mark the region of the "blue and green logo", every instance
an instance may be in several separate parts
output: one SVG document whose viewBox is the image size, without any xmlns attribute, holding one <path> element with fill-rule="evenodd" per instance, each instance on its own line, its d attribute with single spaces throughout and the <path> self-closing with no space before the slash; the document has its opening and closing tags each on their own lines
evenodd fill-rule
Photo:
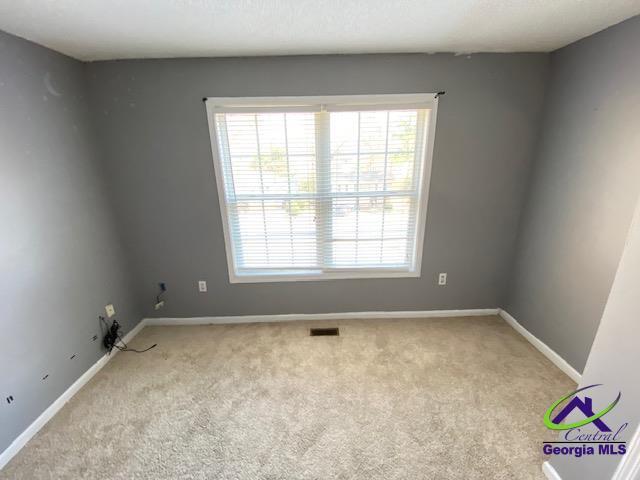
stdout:
<svg viewBox="0 0 640 480">
<path fill-rule="evenodd" d="M 559 399 L 551 405 L 544 415 L 544 423 L 547 428 L 556 431 L 564 431 L 557 441 L 543 441 L 543 454 L 548 455 L 569 455 L 577 457 L 596 455 L 624 455 L 626 451 L 626 442 L 621 437 L 629 423 L 624 423 L 618 427 L 615 432 L 604 422 L 603 417 L 617 406 L 621 398 L 621 392 L 609 405 L 597 412 L 593 412 L 593 399 L 585 395 L 579 396 L 580 392 L 600 386 L 600 383 L 580 388 Z M 576 409 L 586 418 L 570 423 L 562 423 Z M 554 416 L 554 412 L 564 402 L 568 403 Z"/>
<path fill-rule="evenodd" d="M 547 427 L 552 430 L 571 430 L 592 423 L 602 432 L 611 432 L 611 428 L 602 420 L 602 417 L 612 410 L 618 403 L 621 397 L 621 393 L 619 393 L 616 399 L 603 409 L 596 413 L 593 412 L 593 399 L 585 395 L 583 400 L 576 395 L 580 392 L 601 385 L 595 384 L 589 386 L 583 387 L 562 397 L 551 405 L 544 415 L 544 422 Z M 561 424 L 573 410 L 578 409 L 586 418 L 579 421 L 567 424 Z M 553 413 L 558 406 L 571 397 L 573 397 L 561 411 L 552 419 Z"/>
</svg>

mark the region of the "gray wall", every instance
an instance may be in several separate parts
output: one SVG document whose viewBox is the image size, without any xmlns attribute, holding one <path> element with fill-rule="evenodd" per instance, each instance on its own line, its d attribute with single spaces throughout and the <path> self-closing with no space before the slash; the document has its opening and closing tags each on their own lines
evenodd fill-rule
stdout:
<svg viewBox="0 0 640 480">
<path fill-rule="evenodd" d="M 579 371 L 584 367 L 618 264 L 640 186 L 640 137 L 639 130 L 640 108 L 640 17 L 636 17 L 553 53 L 551 59 L 551 78 L 544 122 L 529 194 L 521 225 L 512 286 L 505 309 L 536 336 L 546 343 Z"/>
<path fill-rule="evenodd" d="M 587 392 L 599 409 L 612 402 L 618 394 L 622 394 L 619 404 L 602 418 L 614 432 L 623 424 L 629 423 L 620 439 L 629 442 L 640 424 L 640 385 L 638 370 L 640 363 L 640 350 L 638 346 L 638 318 L 640 318 L 640 297 L 637 292 L 640 281 L 640 202 L 639 200 L 627 241 L 599 327 L 580 383 L 580 387 L 596 384 L 604 384 Z M 577 458 L 572 456 L 552 458 L 551 463 L 560 474 L 563 480 L 592 480 L 609 479 L 621 461 L 621 457 L 596 455 Z M 597 429 L 593 427 L 585 426 L 582 433 L 590 433 Z M 632 458 L 628 455 L 622 458 L 632 464 Z"/>
<path fill-rule="evenodd" d="M 113 302 L 127 331 L 141 319 L 141 312 L 134 302 L 127 267 L 105 192 L 89 125 L 90 120 L 85 92 L 84 64 L 0 32 L 0 400 L 0 453 L 72 383 L 103 355 L 99 342 L 92 342 L 92 336 L 100 331 L 97 316 L 104 312 L 104 305 Z M 11 405 L 5 401 L 10 394 L 15 400 Z"/>
<path fill-rule="evenodd" d="M 537 134 L 548 70 L 548 54 L 484 54 L 468 56 L 439 55 L 380 55 L 227 59 L 186 59 L 97 62 L 88 65 L 91 102 L 118 212 L 124 223 L 123 230 L 146 303 L 146 316 L 193 316 L 384 310 L 457 309 L 502 306 L 512 259 L 521 203 Z M 229 284 L 203 96 L 238 96 L 430 92 L 447 91 L 439 107 L 422 274 L 420 279 L 345 280 L 325 282 Z M 168 282 L 167 308 L 156 313 L 152 309 L 158 281 Z M 436 287 L 437 272 L 449 272 L 449 286 Z M 201 279 L 209 281 L 209 294 L 198 294 L 196 282 Z"/>
</svg>

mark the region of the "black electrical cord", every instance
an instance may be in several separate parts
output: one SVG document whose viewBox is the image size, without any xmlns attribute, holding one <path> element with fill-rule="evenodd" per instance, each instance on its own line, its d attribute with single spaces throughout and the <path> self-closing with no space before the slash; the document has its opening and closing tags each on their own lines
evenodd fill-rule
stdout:
<svg viewBox="0 0 640 480">
<path fill-rule="evenodd" d="M 103 342 L 104 346 L 111 352 L 113 348 L 115 348 L 123 352 L 128 352 L 143 353 L 148 351 L 157 346 L 157 344 L 153 344 L 153 345 L 144 350 L 138 350 L 128 347 L 118 333 L 120 326 L 117 321 L 114 319 L 111 326 L 108 325 L 104 317 L 100 316 L 100 319 L 107 330 Z M 124 346 L 124 348 L 117 344 L 119 340 Z"/>
<path fill-rule="evenodd" d="M 124 346 L 124 348 L 114 343 L 114 347 L 123 352 L 128 352 L 143 353 L 148 351 L 152 349 L 158 345 L 154 344 L 144 350 L 138 350 L 130 348 L 129 348 L 119 335 L 117 337 Z"/>
</svg>

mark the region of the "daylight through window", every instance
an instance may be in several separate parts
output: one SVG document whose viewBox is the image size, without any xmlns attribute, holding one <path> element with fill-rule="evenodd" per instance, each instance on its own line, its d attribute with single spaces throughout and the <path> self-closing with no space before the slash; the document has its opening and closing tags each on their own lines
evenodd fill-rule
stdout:
<svg viewBox="0 0 640 480">
<path fill-rule="evenodd" d="M 342 97 L 290 99 L 208 99 L 207 103 L 223 218 L 231 281 L 258 281 L 387 276 L 418 276 L 426 210 L 426 190 L 430 165 L 430 152 L 435 120 L 435 102 L 433 95 L 407 96 L 392 95 L 371 97 Z"/>
</svg>

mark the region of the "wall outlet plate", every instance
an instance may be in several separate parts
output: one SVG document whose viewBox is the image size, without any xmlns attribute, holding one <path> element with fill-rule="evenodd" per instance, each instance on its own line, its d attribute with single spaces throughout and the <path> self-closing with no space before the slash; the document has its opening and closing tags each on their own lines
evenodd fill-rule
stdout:
<svg viewBox="0 0 640 480">
<path fill-rule="evenodd" d="M 438 285 L 443 286 L 447 284 L 447 273 L 439 273 L 438 280 Z"/>
<path fill-rule="evenodd" d="M 207 292 L 207 282 L 203 280 L 199 280 L 201 281 L 198 281 L 198 286 L 199 292 Z"/>
<path fill-rule="evenodd" d="M 159 301 L 161 302 L 157 302 L 154 306 L 154 309 L 157 310 L 161 309 L 164 305 L 164 301 Z"/>
<path fill-rule="evenodd" d="M 110 318 L 115 315 L 115 309 L 113 305 L 114 304 L 109 304 L 105 306 L 105 310 L 108 318 Z"/>
</svg>

